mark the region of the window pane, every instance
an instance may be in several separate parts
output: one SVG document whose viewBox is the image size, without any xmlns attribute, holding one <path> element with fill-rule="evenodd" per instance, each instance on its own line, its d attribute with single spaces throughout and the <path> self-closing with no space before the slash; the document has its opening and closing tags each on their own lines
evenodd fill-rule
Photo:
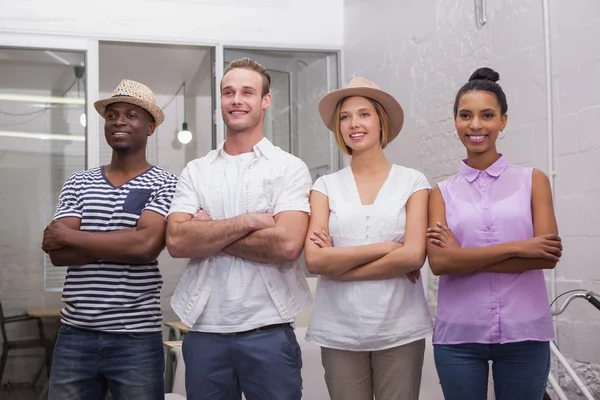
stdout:
<svg viewBox="0 0 600 400">
<path fill-rule="evenodd" d="M 27 287 L 32 286 L 39 290 L 42 281 L 46 290 L 58 290 L 62 288 L 66 268 L 54 268 L 40 248 L 43 230 L 52 218 L 63 182 L 71 173 L 86 168 L 85 57 L 84 52 L 71 52 L 48 50 L 30 50 L 0 47 L 0 144 L 0 180 L 3 186 L 2 195 L 3 222 L 0 226 L 0 254 L 2 290 L 6 289 L 14 293 L 10 300 L 24 304 L 31 294 Z"/>
</svg>

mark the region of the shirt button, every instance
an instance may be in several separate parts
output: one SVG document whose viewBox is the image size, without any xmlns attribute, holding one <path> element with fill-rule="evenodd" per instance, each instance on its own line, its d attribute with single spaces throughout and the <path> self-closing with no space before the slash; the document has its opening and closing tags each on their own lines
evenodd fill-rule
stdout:
<svg viewBox="0 0 600 400">
<path fill-rule="evenodd" d="M 483 210 L 485 210 L 489 209 L 488 208 L 487 204 L 486 206 L 485 204 L 483 208 L 485 209 Z"/>
<path fill-rule="evenodd" d="M 488 231 L 492 228 L 490 226 L 486 226 L 485 230 L 486 229 Z"/>
</svg>

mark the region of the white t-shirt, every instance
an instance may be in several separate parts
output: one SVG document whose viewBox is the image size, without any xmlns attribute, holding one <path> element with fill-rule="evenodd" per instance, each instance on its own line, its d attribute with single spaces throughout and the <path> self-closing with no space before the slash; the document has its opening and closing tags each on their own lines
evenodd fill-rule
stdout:
<svg viewBox="0 0 600 400">
<path fill-rule="evenodd" d="M 251 265 L 241 258 L 225 255 L 220 258 L 215 274 L 214 286 L 203 312 L 191 330 L 206 332 L 231 332 L 247 330 L 251 326 L 263 326 L 283 322 L 258 270 L 255 265 Z M 225 177 L 223 197 L 224 214 L 227 219 L 244 214 L 243 176 L 246 169 L 256 156 L 254 152 L 233 156 L 223 151 L 222 155 L 225 161 Z"/>
<path fill-rule="evenodd" d="M 308 341 L 329 348 L 356 351 L 375 351 L 395 347 L 427 337 L 432 334 L 432 321 L 421 280 L 413 285 L 406 276 L 382 280 L 340 282 L 321 276 L 318 281 L 314 309 L 306 337 Z M 345 247 L 392 241 L 403 243 L 406 225 L 406 203 L 414 192 L 431 188 L 424 175 L 414 169 L 393 165 L 389 175 L 379 192 L 374 204 L 362 206 L 351 168 L 347 167 L 335 173 L 319 178 L 312 188 L 328 196 L 330 210 L 329 233 L 334 246 Z"/>
</svg>

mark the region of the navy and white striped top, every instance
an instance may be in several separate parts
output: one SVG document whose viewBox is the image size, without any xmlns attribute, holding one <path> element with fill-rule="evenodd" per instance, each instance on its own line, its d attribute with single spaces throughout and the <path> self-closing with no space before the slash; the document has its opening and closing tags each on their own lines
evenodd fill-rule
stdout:
<svg viewBox="0 0 600 400">
<path fill-rule="evenodd" d="M 162 319 L 160 303 L 160 292 L 162 285 L 162 278 L 156 261 L 149 264 L 132 265 L 100 261 L 96 263 L 68 268 L 62 298 L 66 305 L 61 312 L 61 320 L 65 324 L 85 329 L 119 333 L 160 331 Z M 116 187 L 104 176 L 104 167 L 97 167 L 89 170 L 76 172 L 67 179 L 62 189 L 54 219 L 72 217 L 81 218 L 80 230 L 94 232 L 107 232 L 135 228 L 142 211 L 149 210 L 164 216 L 168 213 L 177 182 L 177 176 L 159 167 L 154 166 L 120 186 Z"/>
</svg>

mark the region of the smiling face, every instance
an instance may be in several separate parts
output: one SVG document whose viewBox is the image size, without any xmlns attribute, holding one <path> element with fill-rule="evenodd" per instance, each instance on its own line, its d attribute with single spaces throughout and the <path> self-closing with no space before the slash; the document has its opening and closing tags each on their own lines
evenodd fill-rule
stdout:
<svg viewBox="0 0 600 400">
<path fill-rule="evenodd" d="M 468 153 L 472 154 L 485 153 L 489 151 L 496 151 L 495 145 L 499 132 L 504 130 L 507 122 L 507 114 L 502 115 L 500 105 L 496 96 L 490 92 L 479 90 L 473 90 L 465 93 L 459 98 L 457 115 L 455 117 L 455 128 L 460 140 L 466 148 Z"/>
<path fill-rule="evenodd" d="M 104 116 L 105 118 L 105 137 L 108 144 L 114 151 L 121 152 L 132 152 L 143 149 L 145 150 L 147 139 L 154 131 L 156 125 L 152 116 L 144 109 L 138 106 L 127 103 L 114 103 L 107 106 Z"/>
<path fill-rule="evenodd" d="M 259 73 L 247 68 L 235 68 L 226 73 L 222 80 L 221 87 L 221 109 L 224 122 L 229 132 L 241 132 L 248 131 L 262 124 L 266 109 L 270 106 L 271 96 L 269 93 L 263 95 L 263 79 Z"/>
<path fill-rule="evenodd" d="M 351 154 L 355 154 L 372 148 L 375 146 L 382 147 L 382 138 L 383 128 L 387 129 L 387 124 L 383 124 L 375 104 L 367 98 L 358 96 L 346 98 L 338 107 L 339 132 L 336 132 L 336 139 L 340 146 L 345 145 L 345 149 Z"/>
</svg>

